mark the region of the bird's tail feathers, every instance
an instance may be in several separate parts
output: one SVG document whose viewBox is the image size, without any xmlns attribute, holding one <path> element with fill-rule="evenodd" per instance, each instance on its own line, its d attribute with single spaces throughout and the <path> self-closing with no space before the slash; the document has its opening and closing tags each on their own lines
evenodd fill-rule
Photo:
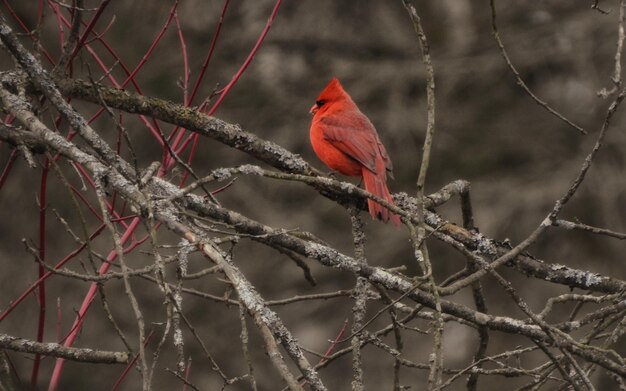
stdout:
<svg viewBox="0 0 626 391">
<path fill-rule="evenodd" d="M 386 184 L 386 178 L 381 178 L 380 176 L 364 167 L 362 172 L 365 188 L 367 191 L 381 198 L 386 200 L 392 204 L 394 203 Z M 384 206 L 368 198 L 368 207 L 370 214 L 374 219 L 378 219 L 384 222 L 391 220 L 397 228 L 401 225 L 400 218 L 398 215 L 391 212 Z"/>
</svg>

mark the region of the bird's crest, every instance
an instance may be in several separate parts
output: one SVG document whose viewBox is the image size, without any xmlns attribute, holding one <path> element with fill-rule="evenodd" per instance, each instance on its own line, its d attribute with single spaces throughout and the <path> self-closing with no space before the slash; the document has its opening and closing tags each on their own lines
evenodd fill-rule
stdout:
<svg viewBox="0 0 626 391">
<path fill-rule="evenodd" d="M 335 102 L 340 101 L 346 99 L 352 102 L 352 100 L 345 90 L 344 90 L 339 81 L 336 77 L 333 77 L 324 89 L 320 94 L 317 101 L 323 101 L 324 103 L 331 102 Z"/>
</svg>

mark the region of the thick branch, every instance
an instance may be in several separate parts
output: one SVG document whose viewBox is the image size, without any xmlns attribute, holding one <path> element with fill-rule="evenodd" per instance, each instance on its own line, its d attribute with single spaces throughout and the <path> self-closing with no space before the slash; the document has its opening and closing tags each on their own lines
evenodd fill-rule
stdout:
<svg viewBox="0 0 626 391">
<path fill-rule="evenodd" d="M 4 334 L 0 334 L 0 349 L 5 349 L 25 353 L 29 353 L 62 358 L 75 361 L 93 363 L 116 364 L 124 364 L 128 362 L 128 353 L 124 352 L 103 351 L 84 348 L 71 348 L 55 343 L 42 343 L 29 340 Z"/>
</svg>

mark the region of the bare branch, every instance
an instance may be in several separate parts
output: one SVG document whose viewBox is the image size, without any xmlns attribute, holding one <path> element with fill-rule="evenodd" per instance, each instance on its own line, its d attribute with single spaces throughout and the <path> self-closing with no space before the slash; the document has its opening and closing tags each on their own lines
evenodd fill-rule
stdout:
<svg viewBox="0 0 626 391">
<path fill-rule="evenodd" d="M 58 357 L 74 361 L 93 363 L 114 364 L 124 364 L 128 362 L 130 356 L 125 352 L 119 352 L 103 351 L 85 348 L 74 348 L 68 347 L 55 343 L 42 343 L 29 340 L 4 334 L 0 334 L 0 349 L 5 349 L 18 352 L 36 354 L 47 356 Z"/>
</svg>

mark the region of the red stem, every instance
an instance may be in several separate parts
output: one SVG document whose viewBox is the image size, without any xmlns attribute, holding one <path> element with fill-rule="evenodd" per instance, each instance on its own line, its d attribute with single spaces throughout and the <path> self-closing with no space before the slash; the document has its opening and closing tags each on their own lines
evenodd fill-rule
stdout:
<svg viewBox="0 0 626 391">
<path fill-rule="evenodd" d="M 134 358 L 128 364 L 122 373 L 116 381 L 111 389 L 111 391 L 116 391 L 119 387 L 124 379 L 125 379 L 130 370 L 134 367 L 140 355 L 136 354 Z M 146 338 L 144 342 L 144 348 L 148 343 L 150 339 L 154 333 L 154 329 L 152 329 Z"/>
<path fill-rule="evenodd" d="M 0 315 L 0 322 L 2 322 L 16 307 L 48 278 L 54 274 L 52 271 L 48 271 L 40 278 L 36 281 L 16 299 L 12 301 L 10 306 Z M 83 244 L 69 254 L 55 265 L 53 269 L 57 270 L 63 266 L 72 259 L 79 254 L 86 248 L 86 244 Z M 139 245 L 146 241 L 149 236 L 147 236 L 138 241 L 133 242 L 131 245 L 124 250 L 125 254 L 133 250 Z M 97 229 L 89 238 L 90 241 L 96 238 L 102 231 L 105 227 L 105 225 L 100 225 Z M 111 219 L 112 222 L 118 222 L 137 218 L 136 215 L 122 217 Z"/>
<path fill-rule="evenodd" d="M 10 173 L 13 166 L 18 156 L 19 156 L 17 148 L 15 148 L 12 150 L 6 165 L 1 175 L 0 176 L 0 188 L 1 190 L 8 177 L 9 172 Z"/>
<path fill-rule="evenodd" d="M 64 346 L 69 347 L 73 344 L 81 328 L 85 318 L 85 316 L 96 294 L 98 285 L 96 282 L 91 284 L 79 310 L 71 332 L 63 344 Z M 57 389 L 65 360 L 61 358 L 57 358 L 55 363 L 48 390 L 53 391 Z M 130 225 L 120 240 L 122 246 L 131 238 L 131 237 L 135 229 L 139 226 L 140 220 L 139 218 L 134 218 Z M 98 271 L 98 275 L 105 274 L 109 269 L 113 261 L 117 258 L 118 254 L 114 249 L 108 255 L 105 263 L 102 264 Z"/>
<path fill-rule="evenodd" d="M 107 67 L 101 59 L 91 47 L 90 45 L 84 45 L 103 72 L 105 72 L 110 82 L 117 88 L 124 88 L 131 81 L 139 94 L 142 94 L 141 89 L 134 79 L 134 77 L 145 63 L 145 60 L 141 63 L 131 72 L 124 64 L 108 43 L 96 35 L 97 39 L 114 58 L 120 65 L 126 74 L 128 78 L 120 85 L 109 72 L 109 67 Z M 141 119 L 151 132 L 157 141 L 162 145 L 163 145 L 160 135 L 160 132 L 154 129 L 160 129 L 157 121 L 153 119 L 154 127 L 152 126 L 144 115 L 140 115 Z M 88 123 L 92 122 L 100 116 L 105 110 L 101 109 L 89 119 Z M 65 19 L 61 13 L 58 13 L 58 15 L 66 26 L 70 27 L 70 22 Z M 154 41 L 148 52 L 143 57 L 146 58 L 151 54 L 155 46 Z M 163 28 L 167 28 L 168 24 Z M 92 32 L 93 34 L 97 34 L 96 32 Z"/>
<path fill-rule="evenodd" d="M 229 92 L 243 74 L 252 61 L 268 33 L 280 7 L 282 0 L 277 0 L 270 16 L 264 28 L 248 56 L 240 68 L 223 90 L 214 104 L 208 112 L 207 115 L 212 116 L 219 107 Z M 169 163 L 166 172 L 176 162 L 172 160 Z M 189 161 L 191 161 L 195 154 L 195 149 L 190 154 Z M 183 151 L 180 149 L 175 152 L 179 154 Z"/>
<path fill-rule="evenodd" d="M 176 8 L 178 4 L 177 0 L 171 9 L 169 16 L 166 23 L 152 43 L 148 50 L 144 55 L 139 63 L 135 68 L 131 74 L 127 78 L 127 82 L 123 83 L 122 88 L 127 84 L 128 80 L 133 79 L 137 73 L 147 61 L 166 31 L 170 24 L 175 14 Z"/>
<path fill-rule="evenodd" d="M 187 164 L 190 165 L 192 161 L 195 156 L 199 142 L 199 134 L 195 133 L 194 133 L 190 136 L 193 138 L 193 142 L 192 147 L 188 160 Z M 180 185 L 181 186 L 185 183 L 188 177 L 189 173 L 188 171 L 185 171 L 181 180 Z M 185 148 L 181 148 L 181 150 L 183 149 Z"/>
<path fill-rule="evenodd" d="M 44 12 L 43 14 L 44 4 L 44 0 L 38 0 L 38 4 L 37 21 L 38 25 L 41 25 L 43 18 Z"/>
<path fill-rule="evenodd" d="M 242 66 L 227 85 L 222 92 L 215 103 L 208 112 L 207 115 L 212 116 L 228 93 L 245 71 L 253 59 L 264 40 L 269 31 L 282 2 L 282 0 L 277 0 L 272 12 L 262 32 L 255 45 Z"/>
<path fill-rule="evenodd" d="M 103 0 L 98 9 L 89 23 L 86 28 L 79 40 L 77 45 L 72 53 L 70 57 L 70 62 L 77 54 L 80 49 L 84 44 L 88 36 L 91 32 L 95 26 L 96 22 L 98 21 L 102 14 L 104 10 L 109 4 L 110 0 Z"/>
<path fill-rule="evenodd" d="M 12 311 L 42 283 L 49 277 L 54 274 L 52 271 L 48 271 L 20 295 L 16 300 L 12 301 L 10 306 L 0 315 L 0 322 L 2 322 Z M 70 253 L 64 258 L 55 265 L 54 268 L 55 270 L 60 268 L 64 265 L 69 261 L 79 254 L 86 248 L 86 244 L 83 244 Z M 91 235 L 89 240 L 93 239 L 100 234 L 105 227 L 105 225 L 102 225 Z"/>
<path fill-rule="evenodd" d="M 185 373 L 185 378 L 184 378 L 186 382 L 189 382 L 189 378 L 191 370 L 191 365 L 192 363 L 191 358 L 190 356 L 187 362 L 187 365 Z M 187 389 L 187 383 L 185 383 L 184 382 L 182 391 L 186 391 Z"/>
<path fill-rule="evenodd" d="M 329 347 L 325 353 L 324 352 L 324 357 L 319 361 L 318 365 L 321 364 L 325 363 L 328 359 L 327 357 L 331 354 L 337 345 L 338 341 L 340 341 L 345 333 L 347 329 L 348 323 L 349 323 L 347 319 L 346 318 L 343 325 L 338 334 L 329 346 Z"/>
<path fill-rule="evenodd" d="M 63 24 L 60 16 L 61 14 L 59 5 L 55 3 L 49 3 L 49 4 L 56 16 L 57 22 L 57 27 L 59 34 L 59 44 L 62 49 L 65 41 L 65 32 L 63 28 Z"/>
<path fill-rule="evenodd" d="M 228 6 L 229 6 L 230 0 L 225 0 L 220 17 L 218 24 L 211 43 L 209 51 L 206 57 L 193 89 L 190 99 L 189 104 L 191 105 L 198 91 L 211 59 L 215 49 L 217 41 L 218 40 Z"/>
<path fill-rule="evenodd" d="M 28 34 L 30 35 L 31 33 L 30 29 L 25 25 L 23 21 L 19 18 L 17 14 L 8 3 L 8 1 L 7 0 L 3 0 L 4 5 L 23 31 Z M 49 62 L 53 65 L 55 64 L 51 56 L 44 48 L 41 49 L 43 54 Z M 40 8 L 38 12 L 43 12 L 41 8 Z M 38 16 L 38 21 L 39 19 L 39 14 Z"/>
<path fill-rule="evenodd" d="M 212 39 L 209 50 L 196 81 L 188 104 L 191 105 L 198 91 L 207 69 L 214 52 L 223 24 L 226 12 L 230 2 L 230 0 L 225 0 L 220 17 L 219 21 Z M 177 126 L 167 140 L 171 141 L 176 134 L 176 139 L 172 145 L 174 150 L 180 142 L 185 133 L 184 129 L 178 134 L 180 127 Z M 170 162 L 169 151 L 165 150 L 165 157 L 163 166 L 169 166 Z"/>
<path fill-rule="evenodd" d="M 188 56 L 186 42 L 182 31 L 177 13 L 174 14 L 175 22 L 179 39 L 181 46 L 181 51 L 183 55 L 183 71 L 184 69 L 183 78 L 183 101 L 185 106 L 188 106 L 188 93 L 189 75 Z"/>
</svg>

